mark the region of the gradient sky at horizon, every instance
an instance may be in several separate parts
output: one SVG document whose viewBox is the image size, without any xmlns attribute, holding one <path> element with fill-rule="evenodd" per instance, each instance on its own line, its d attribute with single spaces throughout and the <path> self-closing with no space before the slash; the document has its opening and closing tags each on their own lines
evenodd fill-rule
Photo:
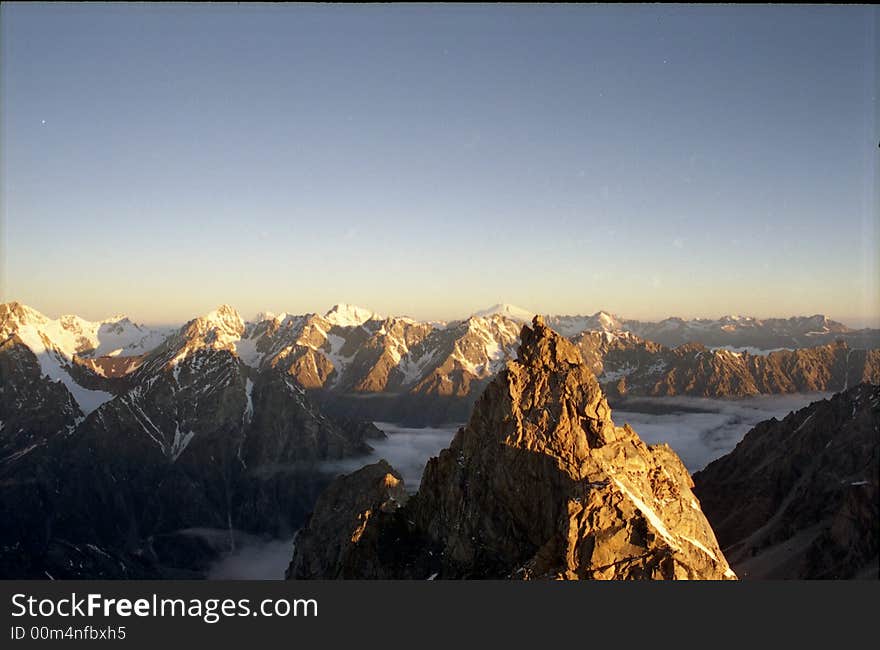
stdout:
<svg viewBox="0 0 880 650">
<path fill-rule="evenodd" d="M 360 304 L 380 312 L 434 320 L 456 318 L 501 301 L 548 313 L 591 313 L 603 308 L 629 318 L 710 317 L 734 313 L 764 317 L 823 313 L 854 326 L 880 326 L 878 247 L 878 10 L 869 6 L 838 6 L 228 5 L 2 4 L 2 254 L 0 300 L 21 300 L 50 315 L 73 313 L 95 319 L 123 312 L 144 323 L 179 322 L 228 302 L 248 317 L 260 311 L 322 312 L 338 301 Z"/>
</svg>

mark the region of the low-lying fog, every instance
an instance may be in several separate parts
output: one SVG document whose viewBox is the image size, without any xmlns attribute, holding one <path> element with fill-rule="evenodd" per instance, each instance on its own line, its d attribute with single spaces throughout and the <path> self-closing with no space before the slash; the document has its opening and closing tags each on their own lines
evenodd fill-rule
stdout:
<svg viewBox="0 0 880 650">
<path fill-rule="evenodd" d="M 427 460 L 448 446 L 461 424 L 453 424 L 440 428 L 405 428 L 392 423 L 382 422 L 375 422 L 376 426 L 383 430 L 388 436 L 385 440 L 372 440 L 368 443 L 374 448 L 374 452 L 365 457 L 347 459 L 340 461 L 327 462 L 326 467 L 328 471 L 337 474 L 349 473 L 384 458 L 400 473 L 408 492 L 414 492 L 418 489 L 423 471 Z"/>
<path fill-rule="evenodd" d="M 294 539 L 279 540 L 261 541 L 242 546 L 219 561 L 210 569 L 207 575 L 208 580 L 282 580 L 292 557 Z"/>
<path fill-rule="evenodd" d="M 812 402 L 829 397 L 831 393 L 814 393 L 756 397 L 736 400 L 683 397 L 642 398 L 627 402 L 618 409 L 612 408 L 612 418 L 618 427 L 627 422 L 647 444 L 667 443 L 675 450 L 691 473 L 701 470 L 710 462 L 730 452 L 751 428 L 759 422 L 775 417 L 780 420 L 790 412 L 802 408 Z"/>
<path fill-rule="evenodd" d="M 641 398 L 626 401 L 617 408 L 612 403 L 612 418 L 619 427 L 628 422 L 647 444 L 668 443 L 679 455 L 690 472 L 696 472 L 713 460 L 731 451 L 747 432 L 758 422 L 774 417 L 778 419 L 815 401 L 826 398 L 831 394 L 814 393 L 776 396 L 765 396 L 736 400 L 681 397 Z M 450 443 L 459 425 L 454 424 L 441 428 L 404 428 L 391 423 L 376 422 L 377 426 L 387 433 L 387 440 L 369 441 L 375 452 L 363 457 L 329 462 L 325 466 L 328 472 L 335 474 L 347 473 L 383 458 L 400 472 L 409 491 L 415 491 L 418 487 L 426 461 Z M 247 544 L 217 563 L 208 574 L 208 579 L 281 579 L 291 558 L 293 539 Z"/>
<path fill-rule="evenodd" d="M 402 475 L 408 491 L 417 491 L 425 464 L 430 457 L 435 456 L 450 443 L 459 425 L 453 424 L 443 428 L 407 428 L 384 422 L 374 423 L 388 435 L 387 439 L 368 441 L 374 450 L 370 455 L 338 461 L 328 461 L 324 466 L 327 472 L 336 475 L 348 473 L 384 458 Z M 283 579 L 285 570 L 291 559 L 294 539 L 284 539 L 244 544 L 239 549 L 220 560 L 209 571 L 206 578 L 216 580 L 231 579 L 260 580 Z"/>
</svg>

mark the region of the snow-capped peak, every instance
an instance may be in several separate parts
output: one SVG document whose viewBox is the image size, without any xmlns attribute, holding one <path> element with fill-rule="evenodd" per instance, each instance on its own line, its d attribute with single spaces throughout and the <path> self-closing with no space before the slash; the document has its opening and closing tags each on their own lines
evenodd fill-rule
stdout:
<svg viewBox="0 0 880 650">
<path fill-rule="evenodd" d="M 368 309 L 344 303 L 340 303 L 332 307 L 325 315 L 325 319 L 333 325 L 341 327 L 354 327 L 362 325 L 370 320 L 381 320 L 382 317 Z"/>
<path fill-rule="evenodd" d="M 230 306 L 224 304 L 203 316 L 193 319 L 181 329 L 177 354 L 171 360 L 170 365 L 175 365 L 189 356 L 192 351 L 203 349 L 228 350 L 238 353 L 239 346 L 249 347 L 244 338 L 248 332 L 244 321 L 236 310 Z"/>
<path fill-rule="evenodd" d="M 603 331 L 615 331 L 622 328 L 622 324 L 617 317 L 604 311 L 598 311 L 593 317 L 598 323 Z"/>
<path fill-rule="evenodd" d="M 97 321 L 89 321 L 75 315 L 64 315 L 53 321 L 38 311 L 20 303 L 14 302 L 0 305 L 0 336 L 15 333 L 32 341 L 34 335 L 47 340 L 51 346 L 69 360 L 75 355 L 96 357 L 105 355 L 118 356 L 140 355 L 159 345 L 171 331 L 163 328 L 151 329 L 134 323 L 123 315 Z"/>
<path fill-rule="evenodd" d="M 0 305 L 0 325 L 5 330 L 12 331 L 16 326 L 31 325 L 43 325 L 51 320 L 38 311 L 20 302 L 11 302 Z"/>
<path fill-rule="evenodd" d="M 240 332 L 244 330 L 244 321 L 236 310 L 227 304 L 223 304 L 200 319 L 207 325 L 234 332 Z"/>
<path fill-rule="evenodd" d="M 68 371 L 75 356 L 136 356 L 151 350 L 165 340 L 167 332 L 159 329 L 149 329 L 133 323 L 126 317 L 108 319 L 92 322 L 73 315 L 64 315 L 54 320 L 20 303 L 0 304 L 0 338 L 15 334 L 36 357 L 43 375 L 54 381 L 59 381 L 66 387 L 83 412 L 87 414 L 114 396 L 110 393 L 86 388 L 80 385 Z"/>
<path fill-rule="evenodd" d="M 499 303 L 488 308 L 474 313 L 472 316 L 477 317 L 488 317 L 494 315 L 501 315 L 516 321 L 523 322 L 529 322 L 533 319 L 535 312 L 509 304 Z"/>
</svg>

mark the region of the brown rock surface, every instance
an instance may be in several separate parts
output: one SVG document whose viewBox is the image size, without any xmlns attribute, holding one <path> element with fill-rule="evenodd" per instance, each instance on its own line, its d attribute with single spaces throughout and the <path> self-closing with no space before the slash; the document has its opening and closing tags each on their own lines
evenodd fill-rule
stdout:
<svg viewBox="0 0 880 650">
<path fill-rule="evenodd" d="M 574 345 L 548 328 L 538 316 L 531 327 L 523 327 L 518 359 L 507 364 L 481 395 L 468 424 L 459 430 L 449 448 L 427 463 L 419 492 L 401 507 L 388 508 L 385 492 L 370 487 L 376 477 L 389 473 L 385 467 L 374 466 L 338 480 L 322 498 L 297 543 L 289 578 L 347 577 L 410 578 L 713 579 L 734 578 L 693 493 L 689 474 L 668 446 L 647 446 L 630 427 L 616 427 L 601 389 Z M 367 503 L 350 504 L 337 496 L 363 489 Z"/>
<path fill-rule="evenodd" d="M 317 574 L 331 578 L 366 577 L 378 568 L 369 566 L 370 556 L 377 557 L 378 527 L 369 524 L 383 514 L 395 511 L 407 501 L 402 477 L 384 460 L 365 467 L 331 484 L 319 497 L 308 527 L 297 534 L 296 545 L 321 552 L 298 553 L 288 570 L 288 575 L 306 575 Z M 370 554 L 362 553 L 365 548 L 370 548 Z"/>
</svg>

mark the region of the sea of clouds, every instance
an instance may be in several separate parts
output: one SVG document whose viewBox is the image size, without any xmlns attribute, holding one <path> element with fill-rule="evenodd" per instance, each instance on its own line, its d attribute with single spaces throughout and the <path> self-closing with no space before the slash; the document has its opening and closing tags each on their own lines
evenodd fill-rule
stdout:
<svg viewBox="0 0 880 650">
<path fill-rule="evenodd" d="M 375 450 L 367 456 L 325 463 L 326 471 L 336 474 L 349 473 L 383 458 L 400 473 L 409 492 L 414 492 L 418 489 L 426 462 L 450 444 L 460 424 L 453 424 L 440 428 L 408 428 L 385 422 L 375 422 L 376 426 L 383 430 L 387 436 L 386 440 L 369 440 L 370 445 Z"/>
<path fill-rule="evenodd" d="M 710 462 L 730 452 L 749 430 L 759 422 L 773 418 L 781 419 L 792 412 L 831 395 L 823 393 L 764 396 L 733 400 L 686 397 L 643 398 L 612 412 L 612 418 L 618 426 L 628 423 L 647 444 L 667 443 L 675 450 L 691 473 L 701 470 Z"/>
</svg>

